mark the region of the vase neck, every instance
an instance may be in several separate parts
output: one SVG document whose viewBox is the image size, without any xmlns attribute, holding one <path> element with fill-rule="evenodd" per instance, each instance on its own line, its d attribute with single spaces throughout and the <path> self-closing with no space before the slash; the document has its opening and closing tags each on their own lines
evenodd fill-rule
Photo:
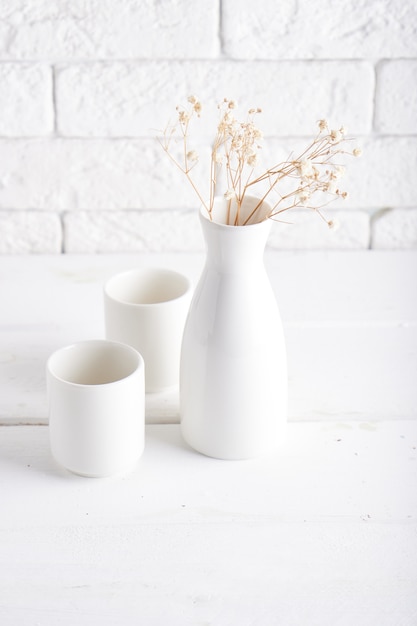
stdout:
<svg viewBox="0 0 417 626">
<path fill-rule="evenodd" d="M 247 272 L 263 264 L 263 257 L 266 244 L 271 227 L 270 219 L 256 224 L 244 226 L 231 226 L 214 222 L 201 213 L 202 228 L 207 247 L 207 266 L 214 266 L 219 270 L 227 273 L 236 272 Z"/>
</svg>

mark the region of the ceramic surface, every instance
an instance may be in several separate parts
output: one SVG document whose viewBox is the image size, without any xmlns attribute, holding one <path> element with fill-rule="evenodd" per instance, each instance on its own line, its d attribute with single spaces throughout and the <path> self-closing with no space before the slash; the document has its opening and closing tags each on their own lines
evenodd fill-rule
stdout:
<svg viewBox="0 0 417 626">
<path fill-rule="evenodd" d="M 191 298 L 191 284 L 188 278 L 182 274 L 171 270 L 159 268 L 144 268 L 121 273 L 111 278 L 104 287 L 105 323 L 107 339 L 125 343 L 135 348 L 143 356 L 146 367 L 145 385 L 147 392 L 155 392 L 179 386 L 179 368 L 181 344 L 184 326 Z"/>
<path fill-rule="evenodd" d="M 180 409 L 182 433 L 186 441 L 195 449 L 209 456 L 225 459 L 241 459 L 255 457 L 271 451 L 282 441 L 287 415 L 287 375 L 285 343 L 279 310 L 263 262 L 263 253 L 271 225 L 269 221 L 236 227 L 210 221 L 205 213 L 201 211 L 201 222 L 207 246 L 206 264 L 194 295 L 184 333 L 181 362 L 180 391 Z M 215 206 L 214 218 L 224 219 L 226 204 L 221 199 Z"/>
<path fill-rule="evenodd" d="M 144 363 L 140 354 L 129 346 L 103 340 L 93 340 L 78 343 L 59 350 L 50 357 L 47 364 L 47 384 L 48 390 L 50 443 L 53 456 L 62 465 L 73 473 L 93 477 L 102 477 L 124 473 L 133 469 L 144 450 Z"/>
</svg>

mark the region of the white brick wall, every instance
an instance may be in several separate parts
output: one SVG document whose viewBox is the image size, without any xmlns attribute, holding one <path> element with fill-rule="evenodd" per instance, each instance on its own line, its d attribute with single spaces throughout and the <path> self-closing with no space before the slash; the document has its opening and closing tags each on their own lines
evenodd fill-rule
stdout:
<svg viewBox="0 0 417 626">
<path fill-rule="evenodd" d="M 316 120 L 325 116 L 334 124 L 345 124 L 364 149 L 363 158 L 348 162 L 348 199 L 326 211 L 340 221 L 340 229 L 331 232 L 321 220 L 303 212 L 292 216 L 293 225 L 274 224 L 269 245 L 274 248 L 417 248 L 416 224 L 417 198 L 417 3 L 413 0 L 348 0 L 340 4 L 329 0 L 277 2 L 273 0 L 199 0 L 198 4 L 183 0 L 2 0 L 0 7 L 0 253 L 94 252 L 149 250 L 195 250 L 203 247 L 196 213 L 197 201 L 186 182 L 168 161 L 155 139 L 156 129 L 164 127 L 177 103 L 196 92 L 204 103 L 214 103 L 225 96 L 236 98 L 244 106 L 261 106 L 264 111 L 259 122 L 265 134 L 264 163 L 297 147 L 315 132 Z M 206 112 L 201 135 L 195 139 L 208 147 L 207 128 L 213 128 L 215 117 Z"/>
<path fill-rule="evenodd" d="M 50 135 L 53 130 L 52 76 L 51 68 L 42 64 L 0 63 L 0 136 L 17 136 Z"/>
<path fill-rule="evenodd" d="M 23 211 L 0 211 L 0 254 L 29 253 L 60 253 L 62 233 L 61 228 L 61 222 L 59 214 L 45 211 L 34 211 L 27 210 Z"/>
<path fill-rule="evenodd" d="M 360 62 L 281 62 L 249 61 L 242 64 L 224 59 L 220 61 L 170 61 L 76 64 L 58 69 L 56 89 L 58 131 L 64 136 L 91 137 L 140 137 L 152 135 L 152 129 L 162 128 L 172 116 L 178 99 L 189 93 L 197 93 L 202 102 L 217 103 L 230 93 L 238 100 L 264 108 L 261 120 L 263 132 L 269 136 L 284 135 L 308 135 L 316 132 L 316 120 L 327 115 L 349 126 L 350 131 L 360 134 L 370 132 L 372 123 L 372 103 L 374 87 L 374 72 L 372 64 Z M 216 105 L 204 115 L 204 126 L 211 123 L 214 129 L 217 116 Z M 305 89 L 309 83 L 312 92 L 306 98 Z"/>
</svg>

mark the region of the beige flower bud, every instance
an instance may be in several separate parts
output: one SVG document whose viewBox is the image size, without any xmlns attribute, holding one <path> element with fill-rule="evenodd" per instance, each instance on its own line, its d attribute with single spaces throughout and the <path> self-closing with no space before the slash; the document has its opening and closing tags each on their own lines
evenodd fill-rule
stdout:
<svg viewBox="0 0 417 626">
<path fill-rule="evenodd" d="M 343 138 L 343 136 L 340 130 L 332 130 L 330 134 L 330 137 L 332 141 L 336 143 L 340 142 Z"/>
<path fill-rule="evenodd" d="M 305 190 L 301 190 L 298 195 L 298 200 L 301 205 L 306 205 L 310 198 L 310 194 Z"/>
<path fill-rule="evenodd" d="M 327 223 L 329 228 L 335 231 L 340 227 L 340 224 L 338 220 L 334 220 L 328 220 L 328 222 Z"/>
</svg>

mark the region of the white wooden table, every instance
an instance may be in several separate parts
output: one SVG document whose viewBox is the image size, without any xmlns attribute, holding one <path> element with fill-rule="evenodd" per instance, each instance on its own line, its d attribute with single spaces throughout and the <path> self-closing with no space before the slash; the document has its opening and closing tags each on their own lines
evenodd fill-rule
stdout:
<svg viewBox="0 0 417 626">
<path fill-rule="evenodd" d="M 191 451 L 182 441 L 178 424 L 178 398 L 176 393 L 148 395 L 146 450 L 135 472 L 121 479 L 85 479 L 70 474 L 56 465 L 49 453 L 44 369 L 47 356 L 56 348 L 78 340 L 103 336 L 102 281 L 117 271 L 140 265 L 166 265 L 183 271 L 196 281 L 204 259 L 199 255 L 165 255 L 0 257 L 0 626 L 115 626 L 416 626 L 417 613 L 417 253 L 307 253 L 268 253 L 266 263 L 285 322 L 289 365 L 290 415 L 287 440 L 275 456 L 254 461 L 228 462 L 210 459 Z"/>
</svg>

